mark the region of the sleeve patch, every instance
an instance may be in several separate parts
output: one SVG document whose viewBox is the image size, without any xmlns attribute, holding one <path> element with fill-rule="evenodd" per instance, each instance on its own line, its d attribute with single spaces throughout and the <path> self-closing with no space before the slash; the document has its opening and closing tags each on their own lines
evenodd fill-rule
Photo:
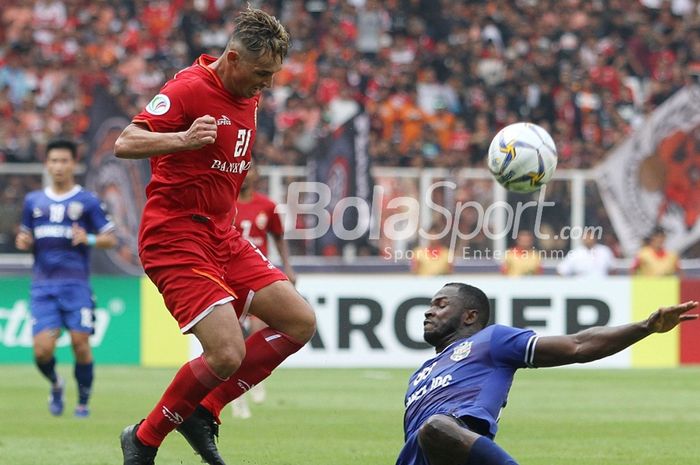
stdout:
<svg viewBox="0 0 700 465">
<path fill-rule="evenodd" d="M 145 109 L 149 113 L 156 116 L 159 116 L 167 113 L 171 106 L 170 100 L 168 96 L 164 94 L 157 94 L 147 105 Z"/>
</svg>

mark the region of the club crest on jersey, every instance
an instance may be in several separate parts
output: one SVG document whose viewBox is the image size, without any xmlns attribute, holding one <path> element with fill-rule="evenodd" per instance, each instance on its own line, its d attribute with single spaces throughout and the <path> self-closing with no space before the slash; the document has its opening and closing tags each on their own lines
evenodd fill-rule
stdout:
<svg viewBox="0 0 700 465">
<path fill-rule="evenodd" d="M 146 111 L 151 114 L 157 116 L 165 114 L 170 108 L 171 104 L 170 100 L 167 95 L 161 94 L 157 94 L 148 104 L 146 107 Z"/>
<path fill-rule="evenodd" d="M 43 215 L 42 210 L 38 207 L 34 207 L 32 214 L 33 218 L 39 218 Z"/>
<path fill-rule="evenodd" d="M 68 204 L 67 210 L 67 214 L 69 218 L 73 221 L 77 221 L 81 217 L 84 210 L 84 206 L 82 202 L 73 201 Z"/>
<path fill-rule="evenodd" d="M 452 356 L 451 354 L 450 359 L 456 362 L 460 361 L 466 358 L 470 354 L 473 341 L 465 341 L 457 346 L 453 351 Z"/>
<path fill-rule="evenodd" d="M 268 222 L 268 217 L 266 213 L 262 212 L 261 212 L 256 216 L 255 220 L 256 226 L 260 229 L 265 229 L 266 226 Z"/>
</svg>

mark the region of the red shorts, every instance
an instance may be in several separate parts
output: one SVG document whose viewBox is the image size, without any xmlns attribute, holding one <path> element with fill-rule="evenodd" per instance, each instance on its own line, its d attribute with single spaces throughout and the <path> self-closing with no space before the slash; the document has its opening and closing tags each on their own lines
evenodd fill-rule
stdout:
<svg viewBox="0 0 700 465">
<path fill-rule="evenodd" d="M 166 306 L 177 321 L 183 333 L 189 332 L 193 326 L 206 316 L 218 305 L 232 301 L 236 313 L 241 321 L 245 318 L 255 292 L 274 282 L 287 279 L 286 275 L 274 266 L 256 247 L 240 236 L 223 244 L 230 244 L 230 249 L 220 244 L 216 246 L 208 246 L 196 240 L 183 239 L 165 246 L 141 249 L 141 258 L 146 273 L 158 288 L 164 299 Z"/>
</svg>

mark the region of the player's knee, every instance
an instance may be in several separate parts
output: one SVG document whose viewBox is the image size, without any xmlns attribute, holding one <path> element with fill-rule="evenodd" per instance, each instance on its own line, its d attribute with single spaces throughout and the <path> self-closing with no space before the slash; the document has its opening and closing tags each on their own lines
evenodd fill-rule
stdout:
<svg viewBox="0 0 700 465">
<path fill-rule="evenodd" d="M 34 348 L 34 358 L 36 362 L 36 363 L 43 364 L 50 362 L 53 356 L 53 354 L 51 351 Z"/>
<path fill-rule="evenodd" d="M 34 356 L 35 360 L 39 363 L 48 363 L 52 359 L 53 355 L 53 348 L 49 346 L 43 345 L 35 345 L 33 349 L 34 351 Z"/>
<path fill-rule="evenodd" d="M 290 334 L 290 336 L 301 342 L 306 342 L 310 340 L 316 331 L 316 318 L 314 313 L 310 306 L 308 306 L 299 314 L 301 315 L 298 321 L 296 332 L 296 334 Z"/>
<path fill-rule="evenodd" d="M 269 325 L 273 328 L 284 333 L 293 339 L 301 343 L 306 343 L 311 339 L 316 329 L 316 317 L 310 305 L 305 301 L 296 304 L 293 310 L 294 319 L 286 321 L 284 325 L 275 326 L 274 324 Z"/>
<path fill-rule="evenodd" d="M 75 358 L 78 363 L 87 363 L 92 358 L 91 349 L 89 344 L 82 344 L 80 345 L 74 345 L 73 350 Z"/>
<path fill-rule="evenodd" d="M 227 378 L 237 371 L 239 367 L 240 367 L 245 356 L 245 347 L 238 347 L 234 345 L 228 345 L 223 347 L 219 347 L 215 350 L 207 353 L 206 358 L 207 362 L 212 370 L 221 378 Z"/>
<path fill-rule="evenodd" d="M 75 356 L 78 361 L 83 361 L 91 357 L 91 347 L 87 338 L 82 339 L 73 339 L 72 343 L 73 351 Z"/>
<path fill-rule="evenodd" d="M 437 414 L 428 418 L 421 427 L 418 434 L 418 442 L 423 449 L 442 449 L 453 448 L 462 443 L 459 433 L 460 428 L 449 416 Z"/>
</svg>

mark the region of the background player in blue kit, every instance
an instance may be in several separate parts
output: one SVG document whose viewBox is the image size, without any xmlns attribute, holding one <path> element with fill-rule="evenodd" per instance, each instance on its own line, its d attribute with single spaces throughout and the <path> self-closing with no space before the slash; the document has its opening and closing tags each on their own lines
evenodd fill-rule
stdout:
<svg viewBox="0 0 700 465">
<path fill-rule="evenodd" d="M 651 334 L 667 332 L 683 321 L 697 319 L 699 315 L 684 314 L 698 306 L 698 302 L 692 301 L 658 310 L 641 322 L 613 327 L 594 327 L 572 335 L 539 337 L 532 331 L 500 325 L 488 325 L 490 315 L 489 300 L 479 288 L 460 283 L 449 283 L 434 295 L 424 321 L 424 339 L 436 349 L 437 355 L 424 363 L 410 378 L 405 403 L 404 429 L 406 442 L 397 461 L 397 465 L 517 465 L 514 459 L 493 442 L 501 409 L 505 406 L 515 371 L 519 368 L 547 367 L 589 362 L 617 353 Z"/>
<path fill-rule="evenodd" d="M 75 176 L 77 148 L 75 143 L 65 140 L 56 140 L 47 145 L 46 168 L 51 184 L 43 190 L 29 193 L 25 199 L 20 230 L 16 238 L 16 247 L 21 250 L 32 250 L 34 258 L 30 303 L 34 341 L 34 357 L 39 370 L 52 383 L 48 409 L 54 415 L 62 414 L 64 406 L 63 395 L 64 381 L 56 372 L 55 347 L 62 328 L 69 330 L 75 360 L 74 375 L 78 384 L 78 403 L 74 412 L 77 417 L 89 416 L 88 402 L 94 376 L 92 349 L 89 344 L 89 337 L 94 331 L 94 303 L 89 282 L 89 247 L 111 248 L 115 246 L 114 224 L 110 221 L 96 196 L 75 183 Z"/>
</svg>

